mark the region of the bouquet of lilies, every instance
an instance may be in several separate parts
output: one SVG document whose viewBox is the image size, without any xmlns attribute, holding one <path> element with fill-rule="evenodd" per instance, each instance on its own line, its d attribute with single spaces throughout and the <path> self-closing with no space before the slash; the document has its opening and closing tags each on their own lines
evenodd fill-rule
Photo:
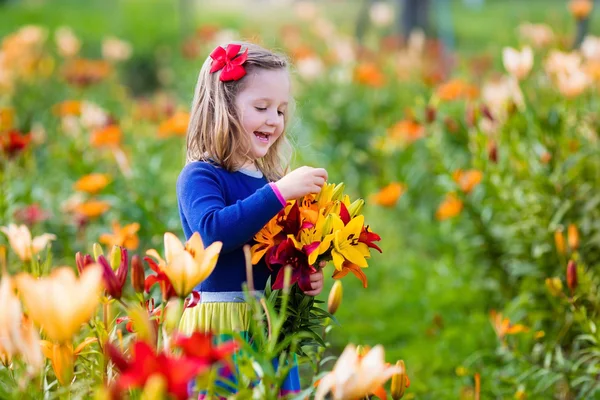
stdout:
<svg viewBox="0 0 600 400">
<path fill-rule="evenodd" d="M 380 241 L 380 236 L 370 230 L 364 222 L 364 216 L 360 213 L 365 202 L 362 198 L 351 202 L 349 196 L 343 194 L 344 184 L 325 184 L 319 194 L 311 195 L 292 201 L 255 236 L 255 243 L 252 249 L 252 263 L 256 264 L 264 257 L 267 265 L 272 271 L 276 267 L 292 266 L 291 285 L 297 283 L 303 291 L 310 290 L 310 274 L 315 272 L 328 261 L 333 261 L 334 269 L 333 278 L 339 279 L 351 272 L 361 280 L 364 287 L 367 287 L 367 279 L 362 269 L 367 267 L 371 248 L 382 251 L 374 242 Z M 273 290 L 282 289 L 284 280 L 284 269 L 280 268 L 272 287 Z"/>
</svg>

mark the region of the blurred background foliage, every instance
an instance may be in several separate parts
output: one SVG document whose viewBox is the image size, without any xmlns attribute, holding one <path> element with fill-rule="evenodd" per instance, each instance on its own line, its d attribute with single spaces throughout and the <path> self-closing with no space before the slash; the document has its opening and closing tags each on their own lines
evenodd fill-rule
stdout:
<svg viewBox="0 0 600 400">
<path fill-rule="evenodd" d="M 11 111 L 14 129 L 33 136 L 23 152 L 3 155 L 0 222 L 28 222 L 35 234 L 48 231 L 59 236 L 52 246 L 56 264 L 73 264 L 73 255 L 113 229 L 111 224 L 140 223 L 138 253 L 160 245 L 165 230 L 182 236 L 175 196 L 175 179 L 184 162 L 186 117 L 200 65 L 214 45 L 236 39 L 256 41 L 292 57 L 298 111 L 290 132 L 296 144 L 295 166 L 305 164 L 327 167 L 331 182 L 346 182 L 348 193 L 366 198 L 365 215 L 373 230 L 381 235 L 383 255 L 375 254 L 367 271 L 369 286 L 364 290 L 358 280 L 346 283 L 344 302 L 337 315 L 342 325 L 332 337 L 335 355 L 348 343 L 385 345 L 389 361 L 404 358 L 412 381 L 409 396 L 426 399 L 473 398 L 479 373 L 482 398 L 584 398 L 597 395 L 598 351 L 598 279 L 594 268 L 600 264 L 600 177 L 598 80 L 591 82 L 584 92 L 570 95 L 553 84 L 546 61 L 552 49 L 571 51 L 582 23 L 563 0 L 430 1 L 427 37 L 416 34 L 410 39 L 398 35 L 396 2 L 328 1 L 209 1 L 205 0 L 11 1 L 0 2 L 0 37 L 6 41 L 26 24 L 43 27 L 48 39 L 36 52 L 34 70 L 2 93 L 0 107 Z M 518 81 L 518 88 L 484 87 L 506 76 L 501 49 L 531 43 L 521 28 L 525 22 L 546 24 L 554 32 L 550 42 L 534 47 L 535 59 L 532 72 Z M 55 36 L 58 29 L 67 25 L 80 43 L 79 59 L 103 60 L 103 42 L 111 35 L 129 44 L 131 53 L 106 67 L 87 64 L 69 73 L 69 59 L 56 52 Z M 80 177 L 93 173 L 107 174 L 107 182 L 96 190 L 74 188 Z M 584 19 L 589 35 L 600 34 L 597 9 Z M 572 223 L 578 233 L 578 243 L 559 247 Z M 575 261 L 580 286 L 566 280 L 568 260 Z M 510 90 L 495 109 L 486 93 L 499 96 Z M 112 144 L 100 143 L 111 135 L 107 126 L 119 131 Z M 513 330 L 503 315 L 528 327 Z M 382 3 L 389 7 L 378 13 L 372 9 Z M 74 112 L 65 101 L 78 102 Z M 368 3 L 368 21 L 361 20 Z"/>
</svg>

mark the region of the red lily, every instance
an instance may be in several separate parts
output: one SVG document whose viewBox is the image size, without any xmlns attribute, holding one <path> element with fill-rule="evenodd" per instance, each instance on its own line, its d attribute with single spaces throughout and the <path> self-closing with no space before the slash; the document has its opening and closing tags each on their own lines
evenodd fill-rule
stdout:
<svg viewBox="0 0 600 400">
<path fill-rule="evenodd" d="M 32 204 L 16 210 L 13 215 L 15 219 L 20 221 L 24 223 L 29 226 L 33 225 L 46 220 L 50 217 L 49 213 L 44 210 L 36 203 Z"/>
<path fill-rule="evenodd" d="M 281 211 L 278 216 L 279 223 L 283 228 L 281 234 L 286 236 L 290 234 L 296 236 L 302 227 L 301 215 L 299 207 L 298 202 L 295 202 L 293 206 L 292 205 L 286 217 L 285 213 L 285 209 Z M 282 221 L 283 217 L 286 219 Z"/>
<path fill-rule="evenodd" d="M 188 357 L 172 357 L 164 353 L 156 354 L 150 345 L 144 342 L 139 341 L 134 343 L 132 360 L 126 360 L 120 351 L 111 344 L 106 342 L 107 354 L 121 373 L 116 383 L 116 387 L 120 390 L 125 390 L 131 388 L 140 388 L 144 387 L 149 378 L 156 374 L 165 379 L 167 392 L 177 399 L 184 400 L 188 398 L 188 384 L 191 379 L 209 369 L 209 364 L 200 362 L 196 359 Z"/>
<path fill-rule="evenodd" d="M 238 345 L 233 339 L 217 346 L 214 345 L 214 337 L 212 333 L 205 333 L 196 331 L 189 337 L 181 335 L 176 337 L 174 341 L 174 345 L 182 349 L 185 356 L 198 360 L 198 362 L 210 365 L 225 360 L 235 352 L 238 350 Z"/>
<path fill-rule="evenodd" d="M 89 265 L 94 263 L 92 256 L 88 254 L 84 255 L 83 255 L 79 252 L 77 252 L 75 257 L 76 259 L 76 264 L 79 274 L 81 275 L 84 269 Z"/>
<path fill-rule="evenodd" d="M 358 241 L 366 244 L 368 247 L 373 248 L 382 253 L 382 251 L 377 245 L 372 242 L 376 241 L 380 241 L 381 237 L 377 234 L 369 230 L 369 226 L 363 226 L 363 229 L 361 233 Z"/>
<path fill-rule="evenodd" d="M 344 226 L 348 224 L 350 222 L 351 218 L 348 210 L 346 206 L 343 202 L 340 202 L 340 211 L 339 213 L 340 217 L 344 224 Z"/>
<path fill-rule="evenodd" d="M 312 289 L 310 279 L 310 275 L 318 270 L 308 263 L 308 256 L 302 251 L 296 248 L 292 239 L 288 238 L 279 244 L 275 253 L 271 255 L 268 265 L 278 265 L 282 267 L 290 264 L 292 268 L 292 273 L 290 286 L 297 282 L 299 286 L 304 292 Z M 283 288 L 284 278 L 284 268 L 280 268 L 275 281 L 272 287 L 275 290 Z"/>
<path fill-rule="evenodd" d="M 151 258 L 147 256 L 143 258 L 148 264 L 153 271 L 156 272 L 156 275 L 150 275 L 146 277 L 145 282 L 145 291 L 149 294 L 150 289 L 154 284 L 158 282 L 160 284 L 163 300 L 166 301 L 172 297 L 175 297 L 176 295 L 175 291 L 169 279 L 165 273 L 161 269 L 157 263 Z"/>
</svg>

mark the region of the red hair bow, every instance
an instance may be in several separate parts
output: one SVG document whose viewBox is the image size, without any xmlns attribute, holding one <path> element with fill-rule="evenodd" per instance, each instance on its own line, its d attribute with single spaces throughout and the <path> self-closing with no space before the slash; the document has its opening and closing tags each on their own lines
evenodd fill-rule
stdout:
<svg viewBox="0 0 600 400">
<path fill-rule="evenodd" d="M 229 44 L 225 50 L 222 46 L 218 46 L 210 55 L 213 60 L 211 66 L 210 74 L 222 69 L 220 76 L 220 80 L 224 82 L 241 79 L 242 77 L 246 75 L 246 71 L 242 64 L 247 60 L 248 50 L 247 48 L 244 53 L 237 55 L 241 48 L 241 45 L 237 44 Z"/>
</svg>

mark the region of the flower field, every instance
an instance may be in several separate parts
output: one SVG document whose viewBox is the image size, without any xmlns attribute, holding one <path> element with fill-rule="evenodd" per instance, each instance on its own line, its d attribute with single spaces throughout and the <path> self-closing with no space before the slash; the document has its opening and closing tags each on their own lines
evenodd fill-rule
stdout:
<svg viewBox="0 0 600 400">
<path fill-rule="evenodd" d="M 294 352 L 299 355 L 303 391 L 288 398 L 529 399 L 583 399 L 600 397 L 600 273 L 600 37 L 598 9 L 588 0 L 548 1 L 545 6 L 527 6 L 520 2 L 487 0 L 478 8 L 452 3 L 453 51 L 449 51 L 447 37 L 440 40 L 416 30 L 408 39 L 394 34 L 392 2 L 376 2 L 368 12 L 368 28 L 360 44 L 354 33 L 361 2 L 326 1 L 254 6 L 242 1 L 227 9 L 209 1 L 121 1 L 111 9 L 95 0 L 85 5 L 65 0 L 56 4 L 42 1 L 0 2 L 0 398 L 187 398 L 190 380 L 210 389 L 210 395 L 222 395 L 214 373 L 216 367 L 229 368 L 233 353 L 239 358 L 238 398 L 275 398 Z M 296 109 L 289 128 L 295 151 L 294 164 L 327 168 L 330 183 L 343 183 L 344 198 L 332 184 L 323 195 L 286 207 L 287 224 L 272 222 L 257 236 L 247 262 L 257 262 L 275 244 L 290 252 L 313 254 L 305 271 L 279 271 L 275 288 L 262 299 L 248 299 L 255 314 L 255 342 L 251 346 L 238 335 L 218 344 L 210 334 L 179 335 L 177 330 L 182 311 L 198 302 L 191 289 L 212 271 L 221 246 L 202 242 L 197 234 L 185 244 L 177 208 L 175 181 L 185 162 L 185 137 L 193 88 L 204 59 L 216 45 L 239 39 L 252 41 L 290 56 Z M 295 288 L 325 252 L 326 289 L 306 308 L 313 336 L 292 333 L 289 312 L 307 306 Z M 432 7 L 433 25 L 449 23 Z M 578 32 L 585 28 L 588 33 L 576 44 Z M 286 265 L 287 252 L 275 264 Z M 351 245 L 360 250 L 339 250 Z"/>
</svg>

